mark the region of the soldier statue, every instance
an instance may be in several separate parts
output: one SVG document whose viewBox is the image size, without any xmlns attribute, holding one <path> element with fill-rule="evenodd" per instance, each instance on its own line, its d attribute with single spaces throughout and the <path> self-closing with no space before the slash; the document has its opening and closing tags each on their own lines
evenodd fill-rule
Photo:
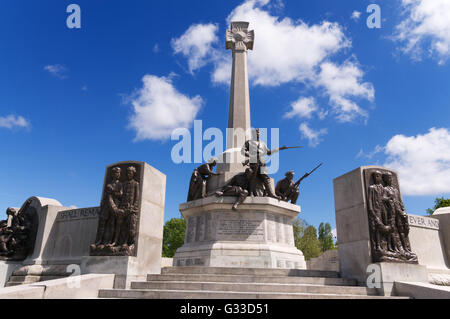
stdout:
<svg viewBox="0 0 450 319">
<path fill-rule="evenodd" d="M 238 196 L 237 200 L 232 207 L 233 210 L 237 210 L 238 205 L 242 204 L 248 196 L 249 194 L 248 188 L 250 179 L 254 172 L 248 167 L 245 172 L 235 175 L 221 190 L 216 192 L 216 196 Z"/>
<path fill-rule="evenodd" d="M 137 215 L 139 211 L 139 204 L 140 192 L 139 183 L 134 178 L 136 173 L 136 169 L 133 165 L 127 168 L 127 181 L 123 185 L 123 195 L 116 216 L 115 234 L 114 239 L 113 246 L 117 245 L 130 246 L 134 245 L 137 223 Z"/>
<path fill-rule="evenodd" d="M 212 159 L 207 163 L 202 165 L 195 169 L 191 177 L 189 188 L 187 202 L 192 201 L 203 198 L 207 197 L 207 182 L 210 176 L 219 175 L 222 174 L 213 172 L 213 168 L 217 165 L 217 159 Z"/>
<path fill-rule="evenodd" d="M 250 184 L 250 193 L 254 196 L 267 196 L 279 199 L 281 198 L 276 195 L 272 189 L 271 180 L 268 174 L 267 166 L 264 157 L 267 155 L 272 155 L 282 150 L 289 149 L 285 146 L 278 149 L 270 150 L 264 142 L 260 140 L 260 129 L 255 129 L 256 136 L 256 140 L 250 140 L 246 141 L 241 151 L 242 155 L 249 159 L 243 165 L 249 165 L 253 172 L 254 176 Z M 256 191 L 263 185 L 264 193 Z"/>
<path fill-rule="evenodd" d="M 294 171 L 290 171 L 285 174 L 285 178 L 277 183 L 275 190 L 277 196 L 280 196 L 281 200 L 288 202 L 291 201 L 292 204 L 296 204 L 300 193 L 299 188 L 301 182 L 312 174 L 324 164 L 322 163 L 315 168 L 310 172 L 305 173 L 295 184 L 293 179 L 295 174 Z"/>
<path fill-rule="evenodd" d="M 120 201 L 122 197 L 123 193 L 123 189 L 122 184 L 120 181 L 121 171 L 120 167 L 114 167 L 111 171 L 111 182 L 107 184 L 105 188 L 104 197 L 101 202 L 101 209 L 99 218 L 99 222 L 96 240 L 96 243 L 90 248 L 95 249 L 96 246 L 103 245 L 110 245 L 112 242 L 114 234 L 114 229 L 116 217 L 118 213 Z"/>
<path fill-rule="evenodd" d="M 295 205 L 299 196 L 300 190 L 299 192 L 299 188 L 296 184 L 293 179 L 295 174 L 294 171 L 290 171 L 285 174 L 286 177 L 278 182 L 276 186 L 275 191 L 276 195 L 280 197 L 283 201 L 287 201 L 285 202 L 291 201 L 291 203 Z"/>
<path fill-rule="evenodd" d="M 400 255 L 400 257 L 408 261 L 417 261 L 417 255 L 412 252 L 409 240 L 409 227 L 408 216 L 405 210 L 405 208 L 398 189 L 393 184 L 393 178 L 392 173 L 388 172 L 382 176 L 385 183 L 385 202 L 387 211 L 392 229 L 390 237 L 391 250 Z"/>
</svg>

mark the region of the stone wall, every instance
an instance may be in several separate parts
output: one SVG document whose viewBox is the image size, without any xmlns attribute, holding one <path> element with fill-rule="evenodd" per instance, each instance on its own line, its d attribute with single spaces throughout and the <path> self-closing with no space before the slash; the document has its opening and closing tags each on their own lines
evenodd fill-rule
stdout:
<svg viewBox="0 0 450 319">
<path fill-rule="evenodd" d="M 409 236 L 412 250 L 417 254 L 418 258 L 419 264 L 423 265 L 432 270 L 435 269 L 448 270 L 448 264 L 444 246 L 443 235 L 440 229 L 440 224 L 439 219 L 409 214 L 410 233 Z"/>
<path fill-rule="evenodd" d="M 313 258 L 308 261 L 306 261 L 308 270 L 314 270 L 335 271 L 339 271 L 339 259 L 338 250 L 328 250 L 318 257 L 317 258 Z"/>
</svg>

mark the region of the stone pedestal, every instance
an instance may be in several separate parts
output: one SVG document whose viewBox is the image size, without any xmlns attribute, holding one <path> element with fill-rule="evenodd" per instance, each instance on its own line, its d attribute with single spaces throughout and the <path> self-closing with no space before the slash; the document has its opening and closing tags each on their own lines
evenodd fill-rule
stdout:
<svg viewBox="0 0 450 319">
<path fill-rule="evenodd" d="M 394 287 L 394 282 L 411 282 L 418 283 L 416 282 L 427 283 L 428 281 L 428 272 L 426 266 L 412 264 L 398 263 L 390 263 L 384 262 L 374 264 L 375 273 L 374 274 L 372 283 L 377 289 L 379 294 L 383 296 L 391 296 L 396 294 Z"/>
<path fill-rule="evenodd" d="M 450 207 L 444 207 L 446 208 L 441 208 L 435 211 L 432 217 L 438 219 L 439 221 L 440 227 L 440 231 L 443 244 L 443 248 L 445 253 L 447 263 L 447 267 L 449 267 L 450 269 Z"/>
<path fill-rule="evenodd" d="M 249 197 L 236 211 L 232 211 L 232 204 L 236 201 L 236 197 L 217 197 L 214 196 L 180 205 L 180 210 L 187 223 L 185 242 L 184 246 L 178 249 L 174 258 L 174 266 L 194 266 L 260 268 L 273 268 L 306 269 L 306 264 L 302 252 L 297 249 L 294 244 L 292 221 L 300 212 L 300 207 L 271 198 L 263 197 Z"/>
<path fill-rule="evenodd" d="M 82 274 L 94 273 L 101 274 L 116 274 L 115 288 L 128 288 L 131 280 L 144 280 L 147 274 L 160 274 L 161 270 L 162 241 L 163 237 L 164 214 L 165 198 L 166 176 L 154 168 L 143 162 L 120 162 L 107 167 L 134 166 L 138 168 L 138 180 L 140 184 L 140 198 L 136 239 L 136 247 L 134 256 L 94 256 L 84 257 L 81 264 L 81 268 Z"/>
<path fill-rule="evenodd" d="M 22 263 L 21 262 L 5 261 L 0 261 L 0 288 L 4 288 L 6 284 L 15 270 L 21 267 Z"/>
<path fill-rule="evenodd" d="M 425 266 L 398 262 L 388 262 L 374 263 L 372 254 L 370 233 L 369 229 L 368 206 L 365 179 L 365 173 L 374 169 L 381 170 L 386 170 L 384 167 L 369 166 L 359 168 L 335 179 L 334 184 L 335 211 L 336 217 L 340 272 L 342 277 L 357 279 L 360 284 L 365 286 L 371 278 L 375 278 L 380 287 L 380 293 L 386 295 L 390 295 L 394 281 L 406 281 L 427 282 L 427 270 Z"/>
</svg>

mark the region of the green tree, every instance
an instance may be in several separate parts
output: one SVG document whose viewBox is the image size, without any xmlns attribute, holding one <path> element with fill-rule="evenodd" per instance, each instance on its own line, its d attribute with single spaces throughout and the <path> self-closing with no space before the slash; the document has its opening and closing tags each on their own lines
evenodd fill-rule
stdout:
<svg viewBox="0 0 450 319">
<path fill-rule="evenodd" d="M 332 229 L 329 223 L 325 223 L 321 223 L 319 226 L 319 231 L 318 229 L 319 235 L 318 237 L 320 242 L 321 247 L 321 251 L 324 252 L 329 250 L 336 249 L 335 248 L 333 240 Z"/>
<path fill-rule="evenodd" d="M 441 198 L 436 198 L 435 203 L 435 207 L 434 205 L 433 209 L 427 209 L 426 211 L 428 215 L 432 215 L 434 212 L 436 210 L 440 208 L 446 207 L 450 207 L 450 199 L 444 199 L 443 197 Z"/>
<path fill-rule="evenodd" d="M 315 227 L 313 226 L 309 226 L 304 229 L 303 234 L 299 241 L 297 248 L 301 250 L 302 251 L 304 255 L 306 260 L 317 257 L 321 254 L 321 247 L 320 242 L 317 237 L 317 231 Z"/>
<path fill-rule="evenodd" d="M 184 244 L 185 235 L 186 227 L 186 220 L 178 218 L 175 218 L 165 223 L 163 234 L 163 238 L 162 257 L 166 257 L 171 258 L 175 255 L 176 250 Z"/>
<path fill-rule="evenodd" d="M 304 231 L 308 224 L 306 221 L 298 217 L 297 218 L 293 220 L 293 224 L 294 242 L 296 247 L 299 247 L 301 238 L 303 237 Z"/>
</svg>

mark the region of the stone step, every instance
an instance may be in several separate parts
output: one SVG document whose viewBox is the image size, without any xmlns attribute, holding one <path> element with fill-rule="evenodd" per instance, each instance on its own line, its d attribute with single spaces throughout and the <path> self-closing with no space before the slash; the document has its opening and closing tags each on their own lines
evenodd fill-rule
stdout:
<svg viewBox="0 0 450 319">
<path fill-rule="evenodd" d="M 289 284 L 311 284 L 322 285 L 345 286 L 357 286 L 357 281 L 353 279 L 326 277 L 301 277 L 279 276 L 269 276 L 229 275 L 207 274 L 164 274 L 162 275 L 147 275 L 147 281 L 179 281 L 202 282 L 227 282 L 231 283 L 235 282 L 244 283 L 265 283 L 272 284 L 270 283 Z"/>
<path fill-rule="evenodd" d="M 9 282 L 16 282 L 22 283 L 26 281 L 28 283 L 34 282 L 38 282 L 41 277 L 42 276 L 20 276 L 12 275 L 9 280 Z"/>
<path fill-rule="evenodd" d="M 333 271 L 307 270 L 299 269 L 279 269 L 257 268 L 250 268 L 204 267 L 197 267 L 168 267 L 162 268 L 162 274 L 207 274 L 230 275 L 246 275 L 269 276 L 285 276 L 308 277 L 315 277 L 338 278 L 340 273 Z"/>
<path fill-rule="evenodd" d="M 190 291 L 194 290 L 203 291 L 232 292 L 275 293 L 300 293 L 323 294 L 365 295 L 377 295 L 376 289 L 370 289 L 365 287 L 345 286 L 334 286 L 302 284 L 258 283 L 221 282 L 197 282 L 175 281 L 149 281 L 145 282 L 131 282 L 131 289 L 146 290 L 181 290 Z"/>
<path fill-rule="evenodd" d="M 13 275 L 6 284 L 5 287 L 15 286 L 25 284 L 35 283 L 38 282 L 51 280 L 64 278 L 68 276 L 35 276 L 31 275 L 25 276 L 17 276 Z"/>
<path fill-rule="evenodd" d="M 135 299 L 211 299 L 410 299 L 407 297 L 391 297 L 375 296 L 344 294 L 330 294 L 308 293 L 275 293 L 271 292 L 267 293 L 261 292 L 228 292 L 220 291 L 176 290 L 142 290 L 132 289 L 128 290 L 122 289 L 101 289 L 99 292 L 99 298 L 112 298 Z"/>
</svg>

